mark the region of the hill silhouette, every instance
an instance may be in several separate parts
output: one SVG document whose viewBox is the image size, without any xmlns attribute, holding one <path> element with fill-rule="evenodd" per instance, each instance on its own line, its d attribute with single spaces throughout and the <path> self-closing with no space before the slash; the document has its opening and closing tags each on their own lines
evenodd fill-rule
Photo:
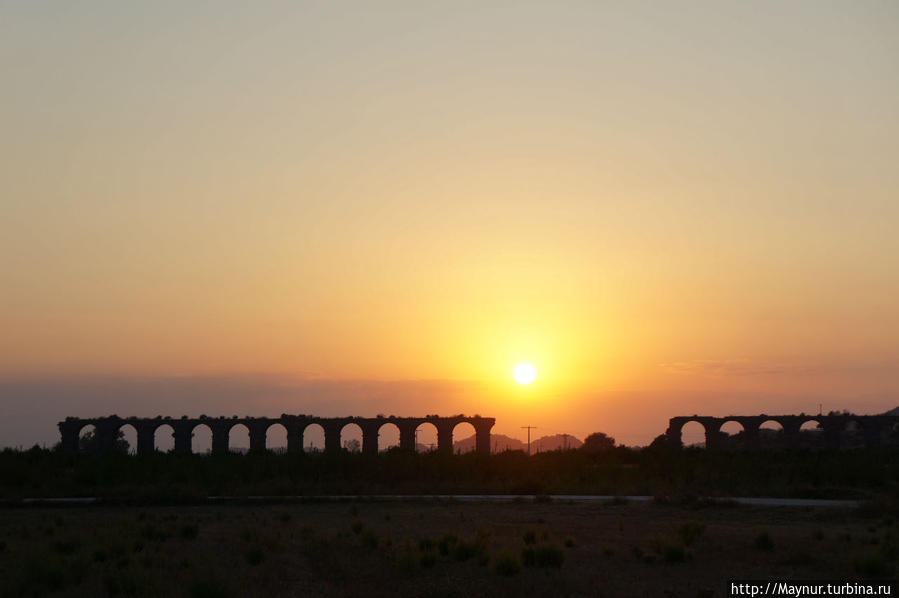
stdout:
<svg viewBox="0 0 899 598">
<path fill-rule="evenodd" d="M 583 443 L 574 436 L 567 434 L 557 434 L 539 438 L 531 441 L 531 452 L 545 452 L 554 450 L 579 448 Z M 500 434 L 491 434 L 491 452 L 495 453 L 510 450 L 527 450 L 527 443 L 519 439 Z M 476 435 L 471 436 L 454 442 L 454 452 L 468 452 L 474 450 L 476 443 Z"/>
</svg>

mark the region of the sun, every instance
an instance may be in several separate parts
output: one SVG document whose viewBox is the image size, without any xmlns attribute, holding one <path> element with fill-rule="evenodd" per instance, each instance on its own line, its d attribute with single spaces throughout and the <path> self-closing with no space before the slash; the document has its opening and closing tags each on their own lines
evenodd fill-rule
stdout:
<svg viewBox="0 0 899 598">
<path fill-rule="evenodd" d="M 531 363 L 518 363 L 513 370 L 513 376 L 517 383 L 521 385 L 529 385 L 536 379 L 537 373 L 536 369 Z"/>
</svg>

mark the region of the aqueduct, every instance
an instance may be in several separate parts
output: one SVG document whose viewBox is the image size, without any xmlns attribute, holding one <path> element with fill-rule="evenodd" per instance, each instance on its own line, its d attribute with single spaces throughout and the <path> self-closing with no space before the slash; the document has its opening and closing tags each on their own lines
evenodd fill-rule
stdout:
<svg viewBox="0 0 899 598">
<path fill-rule="evenodd" d="M 687 423 L 695 422 L 701 425 L 705 432 L 706 448 L 716 449 L 725 447 L 728 434 L 721 429 L 727 422 L 737 422 L 743 429 L 742 448 L 746 450 L 754 450 L 761 447 L 762 426 L 770 421 L 778 424 L 782 430 L 782 439 L 779 445 L 783 448 L 798 448 L 803 445 L 800 430 L 804 424 L 812 422 L 818 425 L 817 431 L 820 435 L 822 448 L 839 449 L 844 442 L 847 432 L 851 432 L 865 447 L 873 447 L 889 443 L 896 443 L 899 430 L 899 416 L 891 415 L 863 415 L 841 414 L 815 415 L 769 415 L 764 414 L 755 416 L 740 416 L 712 417 L 695 415 L 670 418 L 666 436 L 669 442 L 677 446 L 682 446 L 682 429 Z"/>
<path fill-rule="evenodd" d="M 308 426 L 318 424 L 324 431 L 326 453 L 340 452 L 341 432 L 346 425 L 357 424 L 362 431 L 362 453 L 376 454 L 378 450 L 378 438 L 382 426 L 393 423 L 399 430 L 399 448 L 415 451 L 415 432 L 419 425 L 430 422 L 437 430 L 437 451 L 452 454 L 454 427 L 461 423 L 469 423 L 475 429 L 477 453 L 490 454 L 490 432 L 495 423 L 495 418 L 461 415 L 446 417 L 431 415 L 423 417 L 348 417 L 326 418 L 312 416 L 282 414 L 279 418 L 257 417 L 183 417 L 177 420 L 169 417 L 143 418 L 134 417 L 122 418 L 115 415 L 95 418 L 82 418 L 68 417 L 58 424 L 61 435 L 61 449 L 73 453 L 78 451 L 80 432 L 87 426 L 93 426 L 95 431 L 94 451 L 100 454 L 108 453 L 114 448 L 119 431 L 123 426 L 130 425 L 137 431 L 137 454 L 144 455 L 154 452 L 154 439 L 157 428 L 168 425 L 173 429 L 175 454 L 188 454 L 192 453 L 192 441 L 195 428 L 205 424 L 212 432 L 212 453 L 227 453 L 230 430 L 237 425 L 244 425 L 249 432 L 250 451 L 257 452 L 265 451 L 267 434 L 273 425 L 280 424 L 287 430 L 287 452 L 301 452 L 304 432 Z"/>
</svg>

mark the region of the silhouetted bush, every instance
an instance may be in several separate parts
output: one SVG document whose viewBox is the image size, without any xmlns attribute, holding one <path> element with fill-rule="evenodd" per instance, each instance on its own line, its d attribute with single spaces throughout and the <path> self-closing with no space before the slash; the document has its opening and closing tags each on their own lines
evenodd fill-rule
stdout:
<svg viewBox="0 0 899 598">
<path fill-rule="evenodd" d="M 564 561 L 564 553 L 561 549 L 554 545 L 538 545 L 535 549 L 535 563 L 537 567 L 544 568 L 560 568 Z"/>
<path fill-rule="evenodd" d="M 438 550 L 441 556 L 448 556 L 453 547 L 458 543 L 458 537 L 453 534 L 446 534 L 437 542 Z"/>
<path fill-rule="evenodd" d="M 685 546 L 691 546 L 702 534 L 705 528 L 705 523 L 694 521 L 689 521 L 682 524 L 678 528 L 678 534 Z"/>
<path fill-rule="evenodd" d="M 753 541 L 753 545 L 756 549 L 764 551 L 772 551 L 774 548 L 774 543 L 770 535 L 767 531 L 763 531 L 756 535 Z"/>
<path fill-rule="evenodd" d="M 202 579 L 193 582 L 189 588 L 189 592 L 190 598 L 229 598 L 233 595 L 225 584 L 215 579 Z"/>
<path fill-rule="evenodd" d="M 251 546 L 246 549 L 244 553 L 244 557 L 246 562 L 251 565 L 255 566 L 261 564 L 264 560 L 264 553 L 261 547 L 255 546 Z"/>
<path fill-rule="evenodd" d="M 521 566 L 519 559 L 514 555 L 506 553 L 497 557 L 494 562 L 493 569 L 497 574 L 504 576 L 514 576 L 520 572 Z"/>
<path fill-rule="evenodd" d="M 601 432 L 596 432 L 587 436 L 584 440 L 581 450 L 588 452 L 598 452 L 607 451 L 615 448 L 615 439 Z"/>
</svg>

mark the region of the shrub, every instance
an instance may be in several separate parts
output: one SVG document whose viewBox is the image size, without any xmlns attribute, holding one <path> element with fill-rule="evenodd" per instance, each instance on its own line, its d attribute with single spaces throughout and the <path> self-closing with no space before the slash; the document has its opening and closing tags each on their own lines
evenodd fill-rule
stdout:
<svg viewBox="0 0 899 598">
<path fill-rule="evenodd" d="M 687 557 L 687 554 L 685 550 L 682 546 L 672 545 L 665 546 L 662 554 L 666 563 L 680 563 L 685 561 Z"/>
<path fill-rule="evenodd" d="M 365 529 L 361 534 L 360 539 L 363 547 L 369 550 L 373 550 L 377 548 L 379 544 L 380 539 L 377 533 L 373 530 L 369 529 Z"/>
<path fill-rule="evenodd" d="M 422 568 L 430 568 L 434 566 L 437 562 L 437 558 L 436 554 L 432 551 L 428 551 L 421 554 L 419 559 L 419 563 Z"/>
<path fill-rule="evenodd" d="M 563 550 L 553 545 L 541 545 L 536 547 L 535 552 L 535 562 L 537 567 L 544 568 L 560 568 L 564 560 L 564 554 Z"/>
<path fill-rule="evenodd" d="M 677 532 L 684 546 L 691 546 L 702 534 L 705 528 L 705 523 L 694 521 L 688 521 L 679 526 Z"/>
<path fill-rule="evenodd" d="M 569 548 L 573 548 L 575 546 L 575 542 L 573 538 L 571 537 L 567 537 L 564 541 L 564 543 L 565 547 Z"/>
<path fill-rule="evenodd" d="M 458 537 L 452 534 L 445 534 L 438 542 L 438 550 L 441 556 L 448 556 L 452 548 L 458 541 Z"/>
<path fill-rule="evenodd" d="M 129 575 L 124 573 L 118 573 L 118 574 L 107 576 L 104 582 L 108 593 L 113 596 L 118 594 L 133 595 L 137 593 L 137 584 L 133 578 Z"/>
<path fill-rule="evenodd" d="M 355 535 L 359 535 L 362 531 L 364 526 L 362 522 L 357 520 L 352 523 L 351 528 L 352 531 Z"/>
<path fill-rule="evenodd" d="M 536 543 L 536 532 L 533 530 L 526 530 L 523 535 L 523 540 L 526 545 L 532 545 Z"/>
<path fill-rule="evenodd" d="M 80 547 L 79 541 L 72 539 L 64 539 L 66 540 L 61 540 L 54 543 L 54 550 L 58 553 L 67 555 L 75 553 Z"/>
<path fill-rule="evenodd" d="M 856 558 L 854 562 L 855 569 L 859 574 L 871 577 L 888 577 L 892 572 L 893 568 L 886 558 L 880 553 L 873 552 Z"/>
<path fill-rule="evenodd" d="M 465 561 L 478 556 L 479 564 L 484 565 L 487 561 L 487 549 L 483 544 L 477 541 L 470 542 L 461 540 L 456 542 L 452 549 L 452 556 L 455 561 Z"/>
<path fill-rule="evenodd" d="M 262 563 L 264 559 L 264 553 L 261 547 L 256 546 L 252 546 L 245 549 L 244 556 L 247 563 L 254 566 Z"/>
<path fill-rule="evenodd" d="M 515 555 L 509 554 L 503 554 L 496 558 L 492 569 L 498 574 L 504 576 L 513 576 L 519 573 L 521 566 L 519 560 Z"/>
<path fill-rule="evenodd" d="M 754 547 L 759 550 L 766 551 L 772 551 L 774 547 L 774 544 L 772 539 L 767 531 L 763 531 L 756 535 L 753 542 Z"/>
<path fill-rule="evenodd" d="M 189 592 L 190 598 L 228 598 L 232 595 L 227 586 L 215 579 L 204 579 L 195 581 L 190 585 Z"/>
<path fill-rule="evenodd" d="M 536 552 L 534 547 L 528 546 L 522 550 L 521 556 L 521 560 L 524 567 L 530 568 L 536 566 Z"/>
</svg>

